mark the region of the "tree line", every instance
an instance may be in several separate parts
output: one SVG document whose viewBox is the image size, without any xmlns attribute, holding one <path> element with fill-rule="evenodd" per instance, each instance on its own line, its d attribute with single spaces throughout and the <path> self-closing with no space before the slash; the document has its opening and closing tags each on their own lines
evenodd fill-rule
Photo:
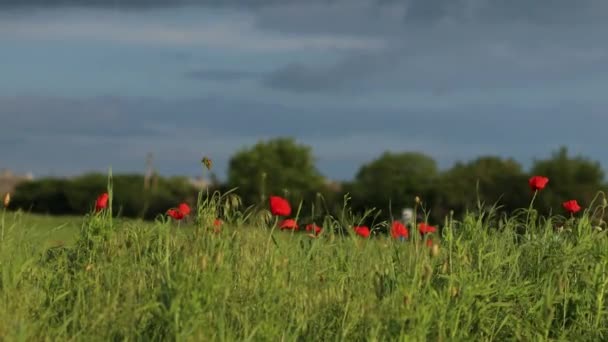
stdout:
<svg viewBox="0 0 608 342">
<path fill-rule="evenodd" d="M 286 197 L 293 203 L 301 203 L 301 217 L 329 214 L 337 215 L 346 208 L 362 215 L 371 208 L 375 208 L 376 219 L 400 218 L 402 208 L 413 207 L 416 196 L 421 199 L 421 203 L 431 220 L 440 223 L 451 211 L 456 215 L 476 209 L 481 205 L 496 205 L 497 210 L 509 213 L 528 206 L 532 197 L 527 180 L 533 175 L 543 175 L 550 179 L 549 185 L 535 200 L 535 207 L 543 214 L 560 212 L 562 201 L 576 198 L 584 207 L 590 205 L 598 192 L 608 187 L 604 181 L 604 171 L 599 163 L 583 156 L 571 156 L 565 147 L 558 149 L 549 158 L 535 160 L 527 171 L 516 160 L 494 156 L 482 156 L 466 162 L 457 162 L 450 169 L 440 170 L 432 157 L 419 152 L 385 152 L 377 158 L 361 166 L 353 179 L 337 186 L 327 182 L 316 166 L 312 149 L 289 138 L 276 138 L 258 143 L 237 152 L 229 161 L 227 182 L 211 184 L 209 191 L 226 191 L 235 187 L 245 206 L 265 207 L 269 195 L 276 194 Z M 102 174 L 88 174 L 72 179 L 42 179 L 20 184 L 15 191 L 11 207 L 38 212 L 56 214 L 83 214 L 91 209 L 92 196 L 106 188 L 107 176 Z M 183 200 L 195 202 L 198 190 L 184 177 L 163 178 L 157 175 L 154 187 L 146 187 L 143 175 L 114 175 L 115 204 L 123 216 L 151 219 Z"/>
</svg>

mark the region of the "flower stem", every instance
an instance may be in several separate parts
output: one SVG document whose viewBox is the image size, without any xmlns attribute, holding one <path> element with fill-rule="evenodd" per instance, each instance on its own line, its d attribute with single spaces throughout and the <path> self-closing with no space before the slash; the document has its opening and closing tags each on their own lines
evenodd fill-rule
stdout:
<svg viewBox="0 0 608 342">
<path fill-rule="evenodd" d="M 529 224 L 530 224 L 529 220 L 530 218 L 530 214 L 533 209 L 534 202 L 536 197 L 537 197 L 538 191 L 539 190 L 535 190 L 534 194 L 531 201 L 527 212 L 526 223 L 526 235 L 528 232 Z"/>
</svg>

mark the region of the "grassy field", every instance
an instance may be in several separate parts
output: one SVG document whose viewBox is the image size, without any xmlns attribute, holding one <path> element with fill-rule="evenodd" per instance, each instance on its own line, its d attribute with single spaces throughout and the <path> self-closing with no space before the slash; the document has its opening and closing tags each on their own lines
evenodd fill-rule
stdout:
<svg viewBox="0 0 608 342">
<path fill-rule="evenodd" d="M 370 340 L 439 341 L 458 340 L 469 341 L 540 340 L 593 341 L 608 340 L 608 242 L 604 223 L 598 219 L 606 209 L 602 205 L 570 217 L 538 218 L 526 209 L 510 217 L 495 216 L 491 209 L 468 214 L 459 220 L 447 218 L 433 238 L 439 248 L 429 248 L 419 235 L 412 233 L 409 241 L 396 240 L 385 234 L 375 234 L 368 240 L 351 233 L 356 217 L 323 218 L 323 232 L 315 239 L 302 232 L 288 232 L 270 228 L 276 223 L 267 211 L 240 211 L 230 197 L 207 201 L 182 222 L 161 218 L 154 223 L 112 219 L 109 210 L 83 217 L 57 218 L 5 212 L 0 252 L 0 341 L 72 340 L 77 341 L 117 340 L 200 341 L 355 341 Z M 213 220 L 219 211 L 226 222 L 219 233 L 213 231 Z"/>
</svg>

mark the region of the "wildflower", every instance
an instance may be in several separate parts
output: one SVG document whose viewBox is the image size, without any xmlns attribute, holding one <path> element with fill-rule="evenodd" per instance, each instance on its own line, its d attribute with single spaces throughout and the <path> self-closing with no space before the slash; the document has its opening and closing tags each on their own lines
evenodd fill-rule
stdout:
<svg viewBox="0 0 608 342">
<path fill-rule="evenodd" d="M 202 158 L 202 164 L 209 170 L 211 170 L 213 163 L 211 159 L 205 156 L 205 157 Z"/>
<path fill-rule="evenodd" d="M 185 217 L 189 215 L 191 211 L 191 209 L 188 204 L 184 203 L 180 203 L 177 208 L 172 208 L 167 211 L 167 215 L 171 217 L 176 220 L 181 220 Z"/>
<path fill-rule="evenodd" d="M 169 209 L 166 214 L 176 220 L 182 220 L 185 216 L 182 212 L 177 209 Z"/>
<path fill-rule="evenodd" d="M 529 185 L 532 191 L 538 191 L 544 189 L 547 184 L 550 180 L 546 177 L 542 176 L 534 176 L 529 179 Z"/>
<path fill-rule="evenodd" d="M 428 223 L 421 222 L 418 227 L 419 232 L 423 235 L 436 232 L 436 227 L 426 224 Z"/>
<path fill-rule="evenodd" d="M 99 195 L 96 201 L 95 210 L 97 212 L 99 212 L 104 209 L 107 208 L 108 205 L 109 195 L 108 193 L 101 193 L 103 194 Z"/>
<path fill-rule="evenodd" d="M 281 221 L 279 225 L 279 228 L 282 230 L 299 230 L 299 228 L 297 222 L 293 219 L 286 219 L 282 221 Z"/>
<path fill-rule="evenodd" d="M 318 235 L 321 233 L 322 229 L 322 228 L 313 223 L 314 224 L 308 224 L 306 227 L 306 231 L 310 232 L 314 232 L 314 235 Z"/>
<path fill-rule="evenodd" d="M 270 210 L 273 216 L 289 216 L 291 213 L 291 207 L 288 201 L 285 199 L 279 196 L 270 196 L 269 200 L 270 204 Z"/>
<path fill-rule="evenodd" d="M 427 239 L 425 243 L 427 247 L 432 248 L 434 245 L 432 239 L 428 238 L 430 239 Z"/>
<path fill-rule="evenodd" d="M 180 203 L 177 209 L 178 210 L 185 216 L 189 215 L 191 211 L 191 210 L 188 204 L 184 203 Z"/>
<path fill-rule="evenodd" d="M 355 226 L 354 229 L 356 234 L 362 237 L 367 238 L 370 236 L 370 229 L 366 226 Z"/>
<path fill-rule="evenodd" d="M 408 239 L 409 237 L 409 231 L 406 226 L 402 223 L 398 221 L 394 221 L 392 224 L 391 231 L 391 236 L 396 239 Z"/>
<path fill-rule="evenodd" d="M 570 200 L 568 201 L 567 201 L 562 204 L 565 210 L 572 214 L 574 214 L 581 210 L 581 208 L 579 204 L 578 204 L 576 200 Z"/>
<path fill-rule="evenodd" d="M 4 197 L 3 204 L 5 208 L 9 208 L 8 207 L 10 203 L 10 199 L 11 199 L 10 193 L 6 193 Z"/>
</svg>

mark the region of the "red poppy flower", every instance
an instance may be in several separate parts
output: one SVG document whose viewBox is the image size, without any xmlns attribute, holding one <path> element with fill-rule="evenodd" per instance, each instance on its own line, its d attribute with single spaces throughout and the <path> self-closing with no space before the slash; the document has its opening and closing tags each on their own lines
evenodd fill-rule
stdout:
<svg viewBox="0 0 608 342">
<path fill-rule="evenodd" d="M 529 185 L 532 191 L 537 191 L 542 190 L 546 186 L 549 181 L 550 180 L 546 177 L 542 176 L 534 176 L 529 179 Z"/>
<path fill-rule="evenodd" d="M 565 210 L 572 214 L 574 214 L 581 210 L 581 208 L 579 204 L 578 204 L 576 200 L 570 200 L 563 203 L 563 206 Z"/>
<path fill-rule="evenodd" d="M 279 225 L 279 228 L 282 230 L 298 230 L 299 228 L 297 222 L 293 219 L 286 219 L 282 221 L 281 221 Z"/>
<path fill-rule="evenodd" d="M 289 216 L 291 213 L 291 207 L 288 201 L 285 199 L 279 196 L 270 196 L 269 200 L 270 204 L 270 210 L 273 216 Z"/>
<path fill-rule="evenodd" d="M 421 223 L 420 223 L 418 227 L 420 234 L 424 235 L 429 233 L 433 233 L 437 231 L 436 227 L 429 225 L 423 222 Z"/>
<path fill-rule="evenodd" d="M 370 235 L 370 229 L 366 226 L 356 226 L 358 227 L 354 227 L 355 233 L 360 236 L 366 238 L 368 238 Z"/>
<path fill-rule="evenodd" d="M 180 203 L 177 209 L 177 210 L 181 212 L 184 216 L 186 216 L 190 214 L 191 210 L 188 204 L 184 203 Z"/>
<path fill-rule="evenodd" d="M 433 243 L 432 239 L 427 239 L 426 242 L 426 246 L 429 247 L 433 247 Z"/>
<path fill-rule="evenodd" d="M 409 231 L 406 226 L 402 223 L 398 221 L 394 221 L 392 224 L 391 231 L 391 236 L 396 239 L 408 239 L 409 237 Z"/>
<path fill-rule="evenodd" d="M 308 224 L 306 227 L 306 231 L 312 231 L 316 235 L 320 234 L 322 230 L 322 228 L 313 223 L 314 224 Z"/>
<path fill-rule="evenodd" d="M 97 213 L 103 209 L 107 208 L 108 205 L 109 195 L 108 193 L 101 193 L 103 194 L 99 195 L 96 201 L 95 209 Z"/>
<path fill-rule="evenodd" d="M 176 209 L 169 209 L 166 214 L 176 220 L 182 220 L 185 216 L 180 210 Z"/>
</svg>

